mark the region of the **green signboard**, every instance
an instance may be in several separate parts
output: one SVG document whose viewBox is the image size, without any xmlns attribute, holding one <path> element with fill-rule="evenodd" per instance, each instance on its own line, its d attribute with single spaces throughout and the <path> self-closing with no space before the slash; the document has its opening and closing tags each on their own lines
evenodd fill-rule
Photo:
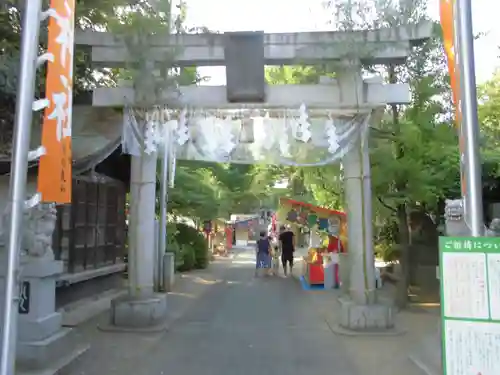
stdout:
<svg viewBox="0 0 500 375">
<path fill-rule="evenodd" d="M 500 375 L 500 238 L 488 237 L 440 237 L 439 241 L 440 253 L 440 262 L 443 362 L 444 375 Z"/>
</svg>

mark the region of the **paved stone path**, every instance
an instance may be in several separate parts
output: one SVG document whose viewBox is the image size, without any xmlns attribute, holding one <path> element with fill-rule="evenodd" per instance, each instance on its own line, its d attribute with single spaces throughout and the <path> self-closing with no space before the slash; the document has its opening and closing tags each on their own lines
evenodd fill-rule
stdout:
<svg viewBox="0 0 500 375">
<path fill-rule="evenodd" d="M 312 306 L 310 296 L 302 290 L 296 280 L 282 277 L 254 278 L 254 254 L 252 249 L 239 251 L 233 260 L 226 261 L 218 271 L 217 282 L 212 284 L 165 333 L 144 335 L 112 333 L 94 333 L 96 342 L 92 343 L 93 349 L 78 364 L 64 371 L 64 375 L 130 374 L 137 375 L 158 375 L 162 374 L 183 375 L 257 375 L 359 375 L 344 349 L 341 337 L 333 334 L 317 309 Z"/>
<path fill-rule="evenodd" d="M 307 296 L 300 288 L 296 280 L 281 278 L 254 278 L 254 256 L 252 250 L 240 253 L 228 268 L 224 276 L 224 282 L 218 284 L 202 297 L 199 301 L 176 325 L 141 365 L 131 373 L 139 373 L 147 367 L 145 374 L 206 375 L 223 375 L 227 374 L 252 375 L 303 375 L 358 375 L 352 371 L 353 366 L 343 355 L 341 339 L 333 335 L 316 310 L 312 309 Z"/>
</svg>

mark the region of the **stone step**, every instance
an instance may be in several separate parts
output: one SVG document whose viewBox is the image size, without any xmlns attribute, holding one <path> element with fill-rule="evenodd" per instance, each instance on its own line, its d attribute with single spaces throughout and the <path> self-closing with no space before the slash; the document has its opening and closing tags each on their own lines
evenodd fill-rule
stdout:
<svg viewBox="0 0 500 375">
<path fill-rule="evenodd" d="M 54 370 L 53 374 L 60 369 L 55 367 L 66 365 L 72 360 L 85 352 L 90 346 L 81 343 L 78 339 L 75 331 L 71 328 L 64 327 L 56 333 L 43 340 L 28 342 L 19 342 L 17 349 L 18 356 L 16 365 L 18 372 L 23 374 L 36 373 L 49 373 Z"/>
</svg>

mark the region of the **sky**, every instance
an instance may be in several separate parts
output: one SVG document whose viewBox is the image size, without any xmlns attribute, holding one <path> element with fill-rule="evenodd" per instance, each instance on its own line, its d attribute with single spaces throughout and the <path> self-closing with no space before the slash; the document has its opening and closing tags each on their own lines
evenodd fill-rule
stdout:
<svg viewBox="0 0 500 375">
<path fill-rule="evenodd" d="M 282 32 L 319 31 L 328 29 L 329 16 L 322 6 L 323 0 L 187 0 L 188 9 L 187 16 L 187 24 L 191 26 L 205 26 L 214 31 L 251 31 L 262 30 L 266 32 Z M 500 65 L 500 61 L 497 57 L 500 53 L 497 47 L 500 43 L 500 0 L 472 0 L 474 33 L 485 33 L 486 36 L 475 42 L 476 72 L 476 77 L 479 84 L 490 78 L 495 68 Z M 204 84 L 217 85 L 225 85 L 225 69 L 221 67 L 207 67 L 198 69 L 202 75 L 212 78 Z M 440 0 L 429 0 L 429 15 L 436 20 L 439 14 L 438 4 Z"/>
</svg>

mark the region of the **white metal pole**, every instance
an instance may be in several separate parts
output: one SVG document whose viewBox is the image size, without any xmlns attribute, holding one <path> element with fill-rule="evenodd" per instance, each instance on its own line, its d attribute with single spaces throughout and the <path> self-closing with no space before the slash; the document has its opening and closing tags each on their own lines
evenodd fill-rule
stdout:
<svg viewBox="0 0 500 375">
<path fill-rule="evenodd" d="M 19 262 L 22 228 L 23 213 L 26 199 L 26 187 L 29 145 L 30 141 L 36 71 L 36 61 L 38 57 L 38 43 L 42 0 L 26 0 L 23 12 L 23 20 L 20 61 L 20 72 L 18 78 L 18 84 L 16 108 L 16 116 L 14 125 L 13 146 L 9 195 L 10 217 L 10 225 L 8 233 L 8 257 L 5 281 L 5 296 L 2 327 L 2 346 L 0 370 L 0 375 L 14 375 L 17 337 Z"/>
<path fill-rule="evenodd" d="M 362 189 L 363 224 L 364 248 L 364 259 L 365 285 L 367 297 L 367 303 L 375 303 L 376 298 L 375 293 L 376 288 L 375 277 L 375 263 L 373 237 L 373 221 L 372 198 L 371 169 L 370 161 L 369 138 L 369 126 L 366 126 L 366 129 L 362 130 L 360 135 L 361 159 L 361 175 L 363 188 Z"/>
<path fill-rule="evenodd" d="M 164 282 L 164 265 L 163 260 L 166 248 L 167 230 L 167 214 L 169 174 L 169 165 L 170 161 L 169 154 L 171 151 L 171 145 L 173 145 L 171 139 L 170 122 L 164 123 L 164 142 L 163 157 L 161 161 L 160 194 L 160 213 L 159 224 L 160 226 L 157 250 L 157 265 L 156 269 L 157 275 L 156 286 L 158 292 L 163 291 L 165 287 Z M 172 13 L 173 9 L 173 0 L 170 0 L 169 27 L 171 33 L 173 29 L 173 17 Z M 151 5 L 157 9 L 157 1 L 153 1 Z"/>
<path fill-rule="evenodd" d="M 165 140 L 163 153 L 163 157 L 161 161 L 160 194 L 160 212 L 159 225 L 160 225 L 158 246 L 157 253 L 157 287 L 159 292 L 164 289 L 163 280 L 164 280 L 163 273 L 164 273 L 163 266 L 163 261 L 166 245 L 167 227 L 166 229 L 167 221 L 168 182 L 169 159 L 170 147 L 171 143 L 170 138 L 169 123 L 167 123 L 164 130 L 164 138 Z"/>
<path fill-rule="evenodd" d="M 175 185 L 176 166 L 177 164 L 176 149 L 175 140 L 173 140 L 172 143 L 172 150 L 170 155 L 170 159 L 169 180 L 169 187 L 174 189 Z"/>
<path fill-rule="evenodd" d="M 464 168 L 466 185 L 464 206 L 466 211 L 465 216 L 472 236 L 477 237 L 484 235 L 483 201 L 482 196 L 482 174 L 479 150 L 479 124 L 477 110 L 477 98 L 474 55 L 474 40 L 472 22 L 471 0 L 455 0 L 454 12 L 455 16 L 455 30 L 457 43 L 456 52 L 460 76 L 460 90 L 459 103 L 462 114 L 461 132 L 465 142 L 464 162 Z"/>
</svg>

